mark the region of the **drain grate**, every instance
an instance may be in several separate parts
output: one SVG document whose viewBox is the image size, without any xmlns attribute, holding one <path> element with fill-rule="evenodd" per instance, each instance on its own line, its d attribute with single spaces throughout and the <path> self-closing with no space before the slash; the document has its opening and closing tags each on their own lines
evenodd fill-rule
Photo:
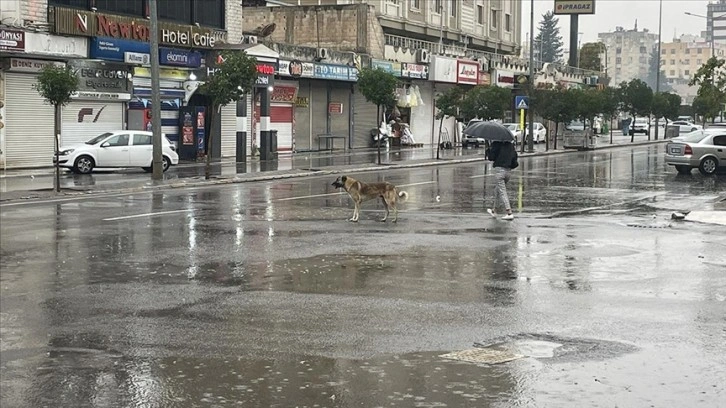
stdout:
<svg viewBox="0 0 726 408">
<path fill-rule="evenodd" d="M 500 364 L 525 357 L 524 356 L 506 351 L 491 349 L 475 348 L 473 349 L 463 350 L 441 355 L 439 357 L 453 360 L 466 361 L 464 362 L 491 364 Z"/>
</svg>

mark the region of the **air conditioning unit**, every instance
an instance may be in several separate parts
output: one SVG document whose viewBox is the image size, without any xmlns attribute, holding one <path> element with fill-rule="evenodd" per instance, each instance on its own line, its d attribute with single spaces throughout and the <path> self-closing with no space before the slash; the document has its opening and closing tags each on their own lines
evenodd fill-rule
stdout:
<svg viewBox="0 0 726 408">
<path fill-rule="evenodd" d="M 476 59 L 479 64 L 480 72 L 484 72 L 489 71 L 489 62 L 487 58 L 483 57 L 480 57 Z"/>
<path fill-rule="evenodd" d="M 317 50 L 317 54 L 316 54 L 318 59 L 321 60 L 327 59 L 329 55 L 329 53 L 328 49 L 324 48 L 318 48 Z"/>
<path fill-rule="evenodd" d="M 416 59 L 417 63 L 429 63 L 430 61 L 430 54 L 428 50 L 426 49 L 419 49 L 417 50 L 416 51 Z"/>
<path fill-rule="evenodd" d="M 242 41 L 246 44 L 257 44 L 258 42 L 258 37 L 253 35 L 245 35 L 244 37 L 244 41 Z"/>
</svg>

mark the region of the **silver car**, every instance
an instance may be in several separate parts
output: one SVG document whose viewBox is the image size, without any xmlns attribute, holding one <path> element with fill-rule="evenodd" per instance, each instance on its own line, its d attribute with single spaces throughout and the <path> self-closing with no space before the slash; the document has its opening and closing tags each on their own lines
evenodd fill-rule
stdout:
<svg viewBox="0 0 726 408">
<path fill-rule="evenodd" d="M 665 160 L 666 164 L 675 166 L 676 170 L 682 174 L 689 174 L 693 168 L 698 168 L 703 175 L 712 175 L 721 167 L 726 168 L 726 129 L 697 131 L 682 137 L 672 139 L 666 146 Z"/>
</svg>

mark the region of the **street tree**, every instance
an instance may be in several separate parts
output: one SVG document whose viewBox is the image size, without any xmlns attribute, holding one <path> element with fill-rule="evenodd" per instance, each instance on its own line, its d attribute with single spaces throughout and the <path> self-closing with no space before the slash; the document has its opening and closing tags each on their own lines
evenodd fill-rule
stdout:
<svg viewBox="0 0 726 408">
<path fill-rule="evenodd" d="M 79 81 L 75 71 L 71 67 L 49 64 L 43 67 L 38 77 L 34 87 L 41 97 L 54 107 L 54 137 L 55 159 L 55 167 L 54 188 L 56 192 L 60 192 L 60 169 L 58 160 L 61 129 L 61 108 L 71 102 L 73 94 L 78 91 Z"/>
<path fill-rule="evenodd" d="M 381 116 L 385 114 L 386 109 L 394 106 L 396 99 L 395 94 L 398 83 L 397 78 L 392 74 L 379 69 L 363 68 L 359 73 L 357 83 L 360 91 L 367 101 L 377 106 L 377 122 L 381 120 Z M 380 143 L 377 143 L 378 150 L 377 151 L 378 164 L 381 164 Z M 375 127 L 378 128 L 378 122 Z"/>
<path fill-rule="evenodd" d="M 667 127 L 669 120 L 674 120 L 678 117 L 681 100 L 679 95 L 667 92 L 658 92 L 653 94 L 653 99 L 651 109 L 653 115 L 658 118 L 664 118 L 666 121 L 665 126 Z"/>
<path fill-rule="evenodd" d="M 619 89 L 610 87 L 606 87 L 606 88 L 602 90 L 602 114 L 609 122 L 610 138 L 610 142 L 612 145 L 613 128 L 612 124 L 612 120 L 616 117 L 619 111 L 619 106 L 620 100 Z"/>
<path fill-rule="evenodd" d="M 583 45 L 580 50 L 579 61 L 579 67 L 585 70 L 600 72 L 602 72 L 604 68 L 602 61 L 601 55 L 604 51 L 604 47 L 602 43 L 596 42 L 594 43 L 587 43 Z"/>
<path fill-rule="evenodd" d="M 574 91 L 562 86 L 555 87 L 548 86 L 538 88 L 534 90 L 534 98 L 536 102 L 534 105 L 537 113 L 545 119 L 555 123 L 554 139 L 553 148 L 557 150 L 557 136 L 559 133 L 559 125 L 568 123 L 577 118 L 577 102 Z"/>
<path fill-rule="evenodd" d="M 620 103 L 621 110 L 628 113 L 631 117 L 634 124 L 637 116 L 649 116 L 653 97 L 653 91 L 646 83 L 641 80 L 636 78 L 628 82 L 622 82 L 619 87 Z M 634 133 L 631 132 L 631 144 L 634 140 Z"/>
<path fill-rule="evenodd" d="M 590 130 L 591 132 L 595 117 L 601 113 L 602 113 L 604 104 L 604 95 L 602 91 L 595 88 L 588 88 L 586 89 L 574 89 L 570 91 L 574 94 L 574 99 L 576 102 L 576 113 L 578 118 L 585 124 L 590 123 Z"/>
<path fill-rule="evenodd" d="M 700 87 L 697 92 L 698 100 L 698 105 L 694 99 L 693 107 L 700 114 L 704 116 L 704 124 L 707 119 L 714 120 L 726 102 L 726 60 L 715 57 L 711 57 L 704 65 L 700 67 L 688 84 L 692 86 L 696 85 Z"/>
<path fill-rule="evenodd" d="M 207 141 L 207 148 L 205 172 L 205 179 L 210 179 L 211 160 L 215 120 L 220 111 L 222 106 L 238 101 L 253 90 L 258 76 L 256 59 L 243 52 L 237 51 L 221 51 L 217 57 L 218 67 L 200 88 L 200 92 L 208 96 L 211 102 L 209 118 L 210 122 L 210 129 Z"/>
<path fill-rule="evenodd" d="M 475 118 L 485 120 L 502 119 L 505 111 L 511 108 L 512 102 L 511 90 L 496 86 L 476 86 L 466 92 L 461 101 L 459 115 L 463 120 L 467 121 Z"/>
<path fill-rule="evenodd" d="M 556 62 L 560 62 L 563 56 L 563 41 L 558 24 L 559 20 L 552 11 L 548 11 L 543 15 L 543 19 L 539 24 L 539 32 L 535 38 L 535 43 L 538 44 L 541 50 L 540 61 L 548 63 Z"/>
<path fill-rule="evenodd" d="M 440 121 L 437 146 L 437 158 L 439 160 L 441 144 L 441 135 L 443 126 L 443 122 L 446 117 L 453 117 L 458 118 L 460 114 L 460 107 L 466 95 L 466 91 L 462 88 L 457 86 L 446 90 L 435 98 L 435 105 L 438 111 L 436 114 L 436 118 Z"/>
</svg>

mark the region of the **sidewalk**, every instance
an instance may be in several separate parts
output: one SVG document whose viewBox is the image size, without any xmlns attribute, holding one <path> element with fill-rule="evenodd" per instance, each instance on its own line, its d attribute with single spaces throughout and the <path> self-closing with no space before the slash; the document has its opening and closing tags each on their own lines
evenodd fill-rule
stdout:
<svg viewBox="0 0 726 408">
<path fill-rule="evenodd" d="M 152 191 L 162 189 L 192 187 L 283 179 L 290 178 L 420 167 L 485 161 L 483 149 L 457 149 L 440 151 L 440 159 L 436 159 L 436 148 L 397 148 L 381 152 L 381 165 L 377 165 L 377 151 L 373 149 L 364 149 L 345 152 L 339 150 L 281 155 L 277 161 L 261 162 L 257 159 L 239 164 L 229 161 L 212 163 L 211 180 L 204 180 L 204 163 L 187 163 L 176 166 L 166 173 L 164 180 L 157 182 L 152 181 L 149 174 L 133 169 L 105 172 L 95 172 L 91 175 L 74 175 L 63 171 L 61 178 L 62 192 L 57 194 L 53 190 L 53 167 L 0 172 L 0 202 L 106 193 L 108 194 L 141 191 Z M 611 146 L 609 134 L 598 137 L 596 150 L 619 147 L 655 144 L 664 141 L 649 141 L 636 137 L 636 142 L 631 144 L 629 137 L 615 135 Z M 521 157 L 561 154 L 577 151 L 560 149 L 545 151 L 545 145 L 535 145 L 535 153 L 521 153 Z"/>
</svg>

